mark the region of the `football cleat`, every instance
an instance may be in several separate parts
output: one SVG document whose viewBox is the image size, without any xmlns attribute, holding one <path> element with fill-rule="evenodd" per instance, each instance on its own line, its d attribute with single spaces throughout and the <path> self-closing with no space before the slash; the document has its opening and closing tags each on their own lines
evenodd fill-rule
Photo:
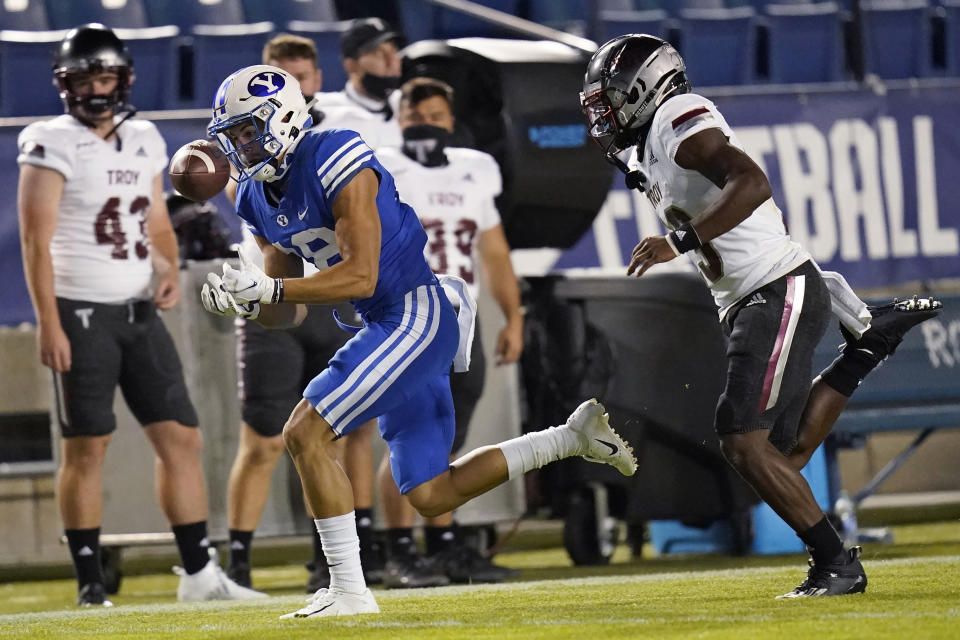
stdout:
<svg viewBox="0 0 960 640">
<path fill-rule="evenodd" d="M 379 613 L 380 611 L 376 601 L 369 589 L 365 589 L 363 593 L 357 594 L 334 589 L 323 588 L 318 590 L 304 607 L 294 612 L 280 616 L 280 619 L 303 618 L 327 616 L 341 616 Z"/>
<path fill-rule="evenodd" d="M 226 575 L 230 580 L 243 587 L 248 588 L 252 587 L 251 572 L 250 564 L 239 562 L 237 563 L 231 563 L 226 570 Z"/>
<path fill-rule="evenodd" d="M 403 552 L 391 552 L 383 572 L 383 585 L 388 588 L 420 588 L 445 586 L 450 584 L 450 579 L 443 573 L 442 569 L 425 560 L 419 553 L 411 550 Z"/>
<path fill-rule="evenodd" d="M 808 560 L 810 567 L 806 579 L 796 588 L 791 592 L 778 596 L 777 599 L 784 599 L 829 596 L 863 593 L 867 585 L 867 576 L 859 560 L 862 550 L 860 546 L 856 546 L 847 550 L 849 562 L 844 564 L 816 564 L 812 559 Z"/>
<path fill-rule="evenodd" d="M 104 585 L 100 583 L 88 583 L 79 589 L 77 605 L 83 607 L 99 606 L 108 607 L 112 607 L 113 603 L 106 598 L 106 593 Z"/>
<path fill-rule="evenodd" d="M 594 398 L 581 404 L 570 416 L 566 422 L 565 426 L 578 434 L 581 445 L 580 455 L 590 462 L 610 464 L 625 476 L 632 476 L 637 471 L 637 462 L 632 449 L 609 425 L 609 416 L 602 405 Z"/>
<path fill-rule="evenodd" d="M 869 327 L 859 339 L 841 325 L 841 331 L 847 343 L 840 347 L 845 354 L 852 349 L 878 362 L 882 361 L 894 352 L 910 329 L 918 324 L 939 314 L 943 303 L 932 298 L 920 298 L 915 296 L 907 300 L 895 299 L 889 304 L 868 307 L 872 317 Z"/>
<path fill-rule="evenodd" d="M 427 562 L 439 572 L 445 574 L 452 583 L 464 584 L 483 583 L 499 583 L 519 573 L 517 570 L 497 565 L 470 545 L 462 543 L 457 543 L 427 558 Z"/>
<path fill-rule="evenodd" d="M 210 548 L 210 561 L 199 572 L 192 574 L 187 574 L 183 568 L 177 566 L 173 568 L 174 573 L 180 576 L 177 592 L 178 601 L 237 600 L 267 598 L 267 594 L 241 586 L 229 578 L 220 567 L 216 558 L 216 549 Z"/>
<path fill-rule="evenodd" d="M 328 566 L 325 557 L 321 557 L 320 559 L 307 563 L 306 567 L 309 573 L 308 579 L 306 585 L 306 593 L 314 594 L 320 589 L 330 587 L 330 575 Z"/>
<path fill-rule="evenodd" d="M 379 544 L 375 542 L 367 546 L 361 545 L 360 554 L 361 565 L 363 570 L 364 578 L 367 585 L 378 585 L 383 582 L 385 570 L 385 563 L 383 557 L 382 550 Z"/>
</svg>

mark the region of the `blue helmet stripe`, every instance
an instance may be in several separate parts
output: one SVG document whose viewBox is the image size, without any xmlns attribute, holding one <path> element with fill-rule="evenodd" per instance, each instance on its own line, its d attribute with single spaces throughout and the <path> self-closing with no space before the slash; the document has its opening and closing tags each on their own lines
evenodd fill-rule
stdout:
<svg viewBox="0 0 960 640">
<path fill-rule="evenodd" d="M 213 105 L 214 115 L 221 115 L 225 110 L 225 102 L 227 90 L 237 74 L 237 71 L 226 78 L 221 84 L 216 93 Z M 221 113 L 217 114 L 219 110 Z"/>
</svg>

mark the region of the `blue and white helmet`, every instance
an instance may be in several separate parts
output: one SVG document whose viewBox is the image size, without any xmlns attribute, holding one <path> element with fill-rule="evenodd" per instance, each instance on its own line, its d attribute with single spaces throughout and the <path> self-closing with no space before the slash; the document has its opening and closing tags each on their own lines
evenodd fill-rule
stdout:
<svg viewBox="0 0 960 640">
<path fill-rule="evenodd" d="M 284 156 L 299 140 L 313 123 L 298 81 L 291 74 L 279 68 L 267 65 L 255 65 L 238 70 L 224 80 L 217 91 L 213 104 L 213 117 L 208 130 L 210 136 L 215 137 L 239 173 L 238 182 L 251 178 L 263 181 L 280 179 L 285 171 Z M 252 123 L 257 133 L 256 139 L 238 148 L 225 131 L 243 123 Z"/>
</svg>

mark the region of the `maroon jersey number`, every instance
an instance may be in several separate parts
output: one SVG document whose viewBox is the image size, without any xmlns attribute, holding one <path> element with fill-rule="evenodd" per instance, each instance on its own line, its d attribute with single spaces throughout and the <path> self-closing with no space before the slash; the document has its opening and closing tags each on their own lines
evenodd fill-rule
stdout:
<svg viewBox="0 0 960 640">
<path fill-rule="evenodd" d="M 97 243 L 112 245 L 111 258 L 119 260 L 125 260 L 129 258 L 126 235 L 122 229 L 119 207 L 120 199 L 116 197 L 110 197 L 106 202 L 97 216 L 94 223 L 94 231 Z M 140 237 L 134 244 L 134 250 L 138 259 L 146 259 L 150 253 L 144 240 L 146 236 L 146 217 L 150 201 L 147 197 L 141 196 L 134 199 L 129 210 L 130 214 L 139 215 Z"/>
<path fill-rule="evenodd" d="M 431 219 L 425 218 L 420 220 L 428 238 L 426 248 L 430 257 L 429 263 L 432 270 L 436 273 L 444 274 L 449 273 L 449 262 L 447 252 L 447 244 L 445 227 L 443 219 Z M 458 276 L 471 285 L 475 280 L 472 257 L 473 245 L 477 230 L 477 223 L 473 220 L 464 217 L 458 221 L 453 231 L 453 242 L 457 251 L 467 258 L 466 266 L 460 265 Z"/>
</svg>

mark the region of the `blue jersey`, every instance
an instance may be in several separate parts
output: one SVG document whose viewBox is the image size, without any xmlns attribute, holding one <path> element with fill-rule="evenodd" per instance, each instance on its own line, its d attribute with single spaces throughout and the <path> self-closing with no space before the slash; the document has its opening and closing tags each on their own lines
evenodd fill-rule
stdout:
<svg viewBox="0 0 960 640">
<path fill-rule="evenodd" d="M 264 183 L 248 179 L 238 186 L 236 210 L 253 233 L 264 238 L 283 252 L 300 256 L 321 270 L 343 261 L 336 243 L 333 204 L 341 189 L 364 168 L 373 169 L 379 176 L 379 187 L 376 199 L 381 228 L 381 245 L 377 285 L 372 297 L 352 301 L 358 311 L 364 313 L 402 299 L 406 293 L 424 284 L 436 283 L 436 279 L 424 258 L 426 235 L 413 209 L 399 199 L 393 179 L 356 132 L 342 129 L 308 131 L 295 149 L 284 179 L 285 192 L 277 207 L 270 206 L 264 193 Z"/>
</svg>

